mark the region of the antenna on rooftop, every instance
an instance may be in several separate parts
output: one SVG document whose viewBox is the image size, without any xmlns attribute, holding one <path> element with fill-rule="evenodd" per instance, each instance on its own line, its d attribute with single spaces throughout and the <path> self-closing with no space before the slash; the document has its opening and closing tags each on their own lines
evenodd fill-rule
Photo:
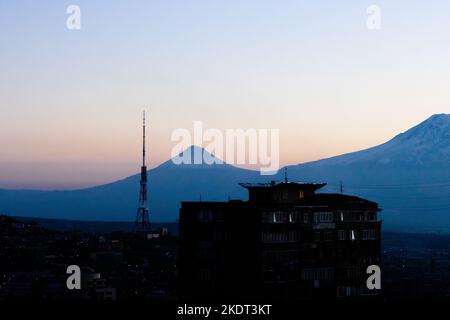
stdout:
<svg viewBox="0 0 450 320">
<path fill-rule="evenodd" d="M 284 182 L 287 183 L 288 183 L 287 171 L 287 167 L 285 167 L 284 170 Z"/>
</svg>

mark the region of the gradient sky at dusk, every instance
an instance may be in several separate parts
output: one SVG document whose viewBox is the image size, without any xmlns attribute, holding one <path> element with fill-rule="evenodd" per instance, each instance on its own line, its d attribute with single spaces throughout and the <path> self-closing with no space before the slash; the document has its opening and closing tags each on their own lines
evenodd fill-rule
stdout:
<svg viewBox="0 0 450 320">
<path fill-rule="evenodd" d="M 179 128 L 192 129 L 193 121 L 202 120 L 206 128 L 280 128 L 281 165 L 308 161 L 366 148 L 383 142 L 417 124 L 433 114 L 450 112 L 450 4 L 446 1 L 363 1 L 109 1 L 0 1 L 0 188 L 78 188 L 112 181 L 139 172 L 141 111 L 145 107 L 150 116 L 149 166 L 153 167 L 168 159 L 175 143 L 170 140 L 172 130 Z M 378 4 L 382 11 L 382 29 L 370 32 L 366 27 L 366 8 L 372 4 Z M 78 32 L 66 29 L 66 7 L 74 3 L 81 7 L 82 27 Z"/>
</svg>

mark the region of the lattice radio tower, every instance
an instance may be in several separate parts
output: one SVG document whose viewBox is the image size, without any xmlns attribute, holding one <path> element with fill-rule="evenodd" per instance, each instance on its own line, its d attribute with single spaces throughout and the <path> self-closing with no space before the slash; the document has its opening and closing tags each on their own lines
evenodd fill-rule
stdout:
<svg viewBox="0 0 450 320">
<path fill-rule="evenodd" d="M 147 170 L 145 161 L 146 153 L 145 146 L 146 132 L 145 111 L 143 111 L 143 137 L 142 160 L 141 173 L 140 180 L 139 203 L 136 216 L 135 225 L 135 232 L 144 234 L 150 232 L 150 226 L 149 213 L 147 199 Z"/>
</svg>

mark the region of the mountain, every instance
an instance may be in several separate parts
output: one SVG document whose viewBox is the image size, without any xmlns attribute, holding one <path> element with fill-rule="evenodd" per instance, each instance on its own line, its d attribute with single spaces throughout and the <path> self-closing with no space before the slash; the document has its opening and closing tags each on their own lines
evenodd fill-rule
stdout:
<svg viewBox="0 0 450 320">
<path fill-rule="evenodd" d="M 378 202 L 383 209 L 381 216 L 385 221 L 386 226 L 400 230 L 431 231 L 437 231 L 450 232 L 450 115 L 443 114 L 433 116 L 416 126 L 385 143 L 372 148 L 339 156 L 289 167 L 288 171 L 291 179 L 320 180 L 328 182 L 328 186 L 323 191 L 339 191 L 341 183 L 345 193 L 357 195 Z"/>
<path fill-rule="evenodd" d="M 47 218 L 116 221 L 127 221 L 134 220 L 137 207 L 140 175 L 136 174 L 119 181 L 87 189 L 66 191 L 5 190 L 0 190 L 0 212 L 11 215 L 20 216 L 31 216 Z M 261 179 L 258 172 L 234 167 L 227 164 L 209 164 L 176 165 L 171 159 L 164 163 L 148 172 L 149 185 L 148 190 L 150 215 L 153 221 L 173 221 L 177 220 L 180 202 L 184 200 L 199 200 L 200 196 L 203 200 L 214 201 L 225 201 L 229 198 L 244 198 L 247 192 L 239 186 L 237 182 L 257 180 Z M 193 146 L 183 152 L 189 154 L 193 157 L 196 152 L 205 153 L 205 157 L 213 157 L 207 151 L 199 147 Z"/>
<path fill-rule="evenodd" d="M 322 181 L 329 183 L 321 192 L 339 192 L 342 184 L 344 193 L 360 196 L 378 202 L 383 210 L 380 217 L 384 220 L 384 228 L 405 231 L 434 232 L 439 231 L 450 233 L 450 115 L 440 114 L 431 117 L 415 127 L 378 146 L 360 151 L 288 167 L 289 180 Z M 139 183 L 139 175 L 134 175 L 119 181 L 93 188 L 71 191 L 52 191 L 0 190 L 0 212 L 11 215 L 88 220 L 133 220 L 136 212 Z M 285 177 L 282 169 L 276 176 L 260 176 L 259 172 L 234 167 L 230 165 L 209 164 L 176 165 L 170 160 L 149 171 L 149 199 L 151 216 L 154 221 L 174 221 L 177 217 L 181 200 L 198 200 L 201 194 L 203 201 L 221 201 L 229 199 L 246 199 L 246 191 L 239 186 L 237 182 L 254 182 L 272 180 L 280 180 Z M 199 147 L 192 147 L 184 152 L 207 152 Z"/>
</svg>

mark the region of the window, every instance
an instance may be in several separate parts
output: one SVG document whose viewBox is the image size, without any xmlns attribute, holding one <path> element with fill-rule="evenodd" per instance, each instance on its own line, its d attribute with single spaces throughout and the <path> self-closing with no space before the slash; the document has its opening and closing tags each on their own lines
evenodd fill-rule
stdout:
<svg viewBox="0 0 450 320">
<path fill-rule="evenodd" d="M 276 212 L 272 213 L 272 222 L 275 223 L 280 222 L 281 220 L 280 214 L 278 213 L 274 213 Z"/>
<path fill-rule="evenodd" d="M 215 220 L 216 221 L 220 222 L 224 222 L 225 218 L 224 216 L 224 212 L 222 212 L 218 211 L 220 212 L 215 212 L 214 216 Z"/>
<path fill-rule="evenodd" d="M 299 198 L 302 199 L 303 199 L 305 195 L 303 190 L 300 190 L 299 193 Z"/>
<path fill-rule="evenodd" d="M 362 240 L 368 240 L 369 236 L 369 230 L 362 230 Z"/>
<path fill-rule="evenodd" d="M 225 239 L 225 231 L 224 233 L 223 229 L 222 229 L 217 228 L 213 230 L 213 239 L 216 241 L 220 241 Z"/>
<path fill-rule="evenodd" d="M 346 234 L 345 230 L 338 230 L 338 240 L 342 241 L 345 240 L 346 240 Z"/>
<path fill-rule="evenodd" d="M 198 220 L 201 222 L 208 222 L 212 221 L 212 211 L 206 210 L 202 210 L 198 211 Z"/>
<path fill-rule="evenodd" d="M 202 268 L 198 272 L 198 279 L 201 281 L 211 281 L 212 279 L 212 277 L 211 270 Z"/>
<path fill-rule="evenodd" d="M 366 212 L 368 213 L 364 213 L 363 217 L 363 221 L 376 221 L 377 216 L 376 213 L 372 212 Z"/>
<path fill-rule="evenodd" d="M 289 222 L 291 223 L 295 223 L 299 221 L 299 217 L 300 213 L 295 211 L 291 212 L 289 212 Z"/>
<path fill-rule="evenodd" d="M 355 230 L 351 230 L 350 233 L 350 239 L 353 241 L 355 241 L 357 237 L 357 232 Z"/>
<path fill-rule="evenodd" d="M 302 279 L 305 280 L 330 280 L 334 278 L 334 273 L 332 268 L 312 268 L 310 269 L 303 269 L 302 272 Z"/>
<path fill-rule="evenodd" d="M 359 267 L 348 267 L 347 270 L 347 277 L 351 279 L 356 279 L 360 277 L 361 275 L 361 273 Z"/>
<path fill-rule="evenodd" d="M 277 252 L 275 251 L 266 251 L 265 254 L 265 263 L 272 263 L 277 262 Z"/>
<path fill-rule="evenodd" d="M 199 241 L 198 244 L 199 249 L 209 249 L 213 247 L 213 243 L 210 241 Z"/>
<path fill-rule="evenodd" d="M 333 232 L 331 231 L 327 231 L 326 233 L 325 231 L 324 237 L 324 241 L 333 241 L 334 239 Z"/>
<path fill-rule="evenodd" d="M 376 230 L 374 229 L 371 229 L 367 230 L 362 230 L 362 240 L 376 240 Z"/>
<path fill-rule="evenodd" d="M 267 242 L 289 242 L 298 241 L 299 237 L 299 236 L 298 232 L 294 231 L 290 231 L 288 232 L 283 232 L 265 233 L 267 232 L 262 233 L 262 241 Z"/>
<path fill-rule="evenodd" d="M 288 250 L 284 251 L 266 251 L 264 257 L 264 261 L 266 264 L 279 263 L 294 263 L 298 261 L 298 252 L 293 250 Z"/>
<path fill-rule="evenodd" d="M 321 239 L 320 231 L 318 231 L 314 233 L 314 240 L 315 242 L 319 242 Z"/>
<path fill-rule="evenodd" d="M 281 223 L 292 222 L 296 222 L 297 218 L 296 217 L 296 213 L 294 212 L 273 211 L 266 211 L 268 212 L 263 212 L 262 217 L 262 221 L 265 223 Z"/>
<path fill-rule="evenodd" d="M 353 286 L 341 286 L 343 287 L 338 287 L 338 297 L 345 297 L 356 296 L 358 292 L 358 288 Z"/>
<path fill-rule="evenodd" d="M 298 241 L 298 232 L 294 231 L 289 231 L 288 236 L 288 241 Z"/>
<path fill-rule="evenodd" d="M 333 213 L 331 212 L 318 212 L 314 213 L 314 222 L 317 223 L 322 223 L 333 222 Z"/>
<path fill-rule="evenodd" d="M 272 212 L 263 212 L 262 215 L 262 221 L 265 223 L 272 223 L 273 221 L 273 216 Z"/>
<path fill-rule="evenodd" d="M 343 212 L 343 217 L 341 217 L 341 221 L 357 222 L 362 221 L 364 220 L 363 213 L 359 212 L 350 212 L 346 211 L 348 212 Z"/>
<path fill-rule="evenodd" d="M 273 218 L 272 222 L 275 223 L 281 223 L 286 221 L 286 213 L 284 212 L 273 212 Z"/>
<path fill-rule="evenodd" d="M 309 214 L 308 213 L 304 213 L 303 216 L 303 222 L 305 223 L 309 223 Z"/>
<path fill-rule="evenodd" d="M 282 199 L 288 199 L 288 190 L 283 190 L 282 193 Z"/>
</svg>

